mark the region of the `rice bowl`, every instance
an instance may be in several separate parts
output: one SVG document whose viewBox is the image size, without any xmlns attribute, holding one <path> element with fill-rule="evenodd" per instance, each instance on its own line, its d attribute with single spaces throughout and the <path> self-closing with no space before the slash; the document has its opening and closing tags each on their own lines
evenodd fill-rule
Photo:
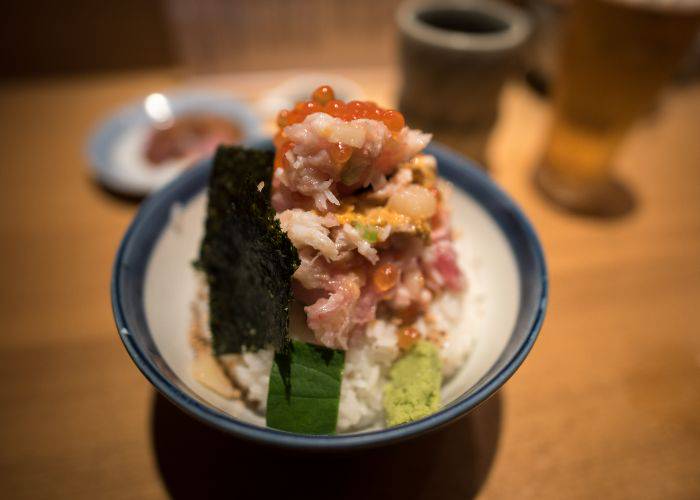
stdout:
<svg viewBox="0 0 700 500">
<path fill-rule="evenodd" d="M 469 328 L 463 328 L 462 315 L 469 310 L 467 298 L 475 293 L 456 252 L 450 209 L 451 185 L 437 178 L 435 157 L 422 153 L 432 136 L 406 125 L 401 114 L 367 102 L 334 100 L 332 88 L 323 85 L 306 101 L 279 113 L 275 160 L 261 152 L 236 148 L 219 148 L 210 181 L 205 232 L 195 270 L 199 283 L 197 297 L 192 303 L 191 342 L 194 358 L 191 371 L 196 381 L 225 398 L 240 400 L 253 412 L 266 417 L 266 425 L 291 432 L 328 433 L 360 431 L 417 420 L 437 411 L 442 401 L 442 389 L 468 357 L 473 341 Z"/>
<path fill-rule="evenodd" d="M 443 389 L 444 407 L 432 416 L 420 421 L 394 428 L 333 436 L 313 436 L 289 434 L 260 426 L 261 418 L 239 402 L 225 399 L 195 381 L 191 373 L 192 354 L 189 346 L 191 306 L 198 284 L 191 270 L 191 261 L 196 256 L 202 235 L 206 203 L 204 191 L 211 167 L 210 160 L 182 176 L 143 204 L 120 246 L 115 263 L 112 285 L 113 308 L 118 332 L 128 352 L 138 367 L 160 392 L 189 414 L 224 431 L 249 439 L 285 447 L 334 450 L 375 446 L 413 437 L 450 422 L 469 411 L 498 389 L 515 371 L 527 355 L 535 340 L 544 315 L 546 300 L 546 273 L 540 246 L 527 220 L 506 196 L 464 159 L 438 146 L 430 146 L 427 151 L 437 157 L 440 173 L 456 186 L 451 208 L 461 216 L 454 223 L 463 236 L 474 236 L 471 246 L 459 248 L 460 258 L 478 278 L 481 293 L 468 316 L 474 340 L 472 353 L 454 377 Z"/>
</svg>

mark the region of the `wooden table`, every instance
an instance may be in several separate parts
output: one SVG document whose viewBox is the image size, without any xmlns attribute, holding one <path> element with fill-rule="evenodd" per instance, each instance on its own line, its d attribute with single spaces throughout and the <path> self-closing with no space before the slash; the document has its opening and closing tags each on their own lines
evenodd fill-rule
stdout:
<svg viewBox="0 0 700 500">
<path fill-rule="evenodd" d="M 509 86 L 503 96 L 503 116 L 490 144 L 494 178 L 521 204 L 543 238 L 551 276 L 551 299 L 544 329 L 529 358 L 497 397 L 449 430 L 394 450 L 323 460 L 286 456 L 244 445 L 194 422 L 160 398 L 127 357 L 113 325 L 108 289 L 113 255 L 137 205 L 108 195 L 91 181 L 83 153 L 86 137 L 96 121 L 120 103 L 184 81 L 177 73 L 140 73 L 4 84 L 0 88 L 2 172 L 0 223 L 2 284 L 0 306 L 0 479 L 3 498 L 162 498 L 224 493 L 244 499 L 246 478 L 295 487 L 306 485 L 307 497 L 345 498 L 358 493 L 382 493 L 389 497 L 463 498 L 477 492 L 484 498 L 700 498 L 700 85 L 677 88 L 667 93 L 653 118 L 637 127 L 620 156 L 620 174 L 637 195 L 638 209 L 626 218 L 602 221 L 569 216 L 538 197 L 530 182 L 547 119 L 547 105 L 518 85 Z M 385 103 L 394 96 L 396 77 L 391 69 L 369 69 L 346 72 L 366 87 L 370 97 Z M 252 99 L 288 75 L 269 73 L 208 81 Z"/>
</svg>

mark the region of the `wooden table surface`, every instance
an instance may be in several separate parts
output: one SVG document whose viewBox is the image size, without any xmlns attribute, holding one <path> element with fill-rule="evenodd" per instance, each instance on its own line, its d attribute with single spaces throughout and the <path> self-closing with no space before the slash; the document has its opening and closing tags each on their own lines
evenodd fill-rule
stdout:
<svg viewBox="0 0 700 500">
<path fill-rule="evenodd" d="M 323 489 L 324 498 L 344 498 L 363 493 L 381 497 L 462 498 L 478 493 L 482 498 L 700 498 L 700 85 L 675 88 L 666 94 L 654 116 L 637 127 L 620 154 L 618 171 L 637 196 L 637 209 L 629 216 L 613 220 L 584 219 L 558 211 L 538 196 L 529 182 L 547 123 L 547 105 L 518 84 L 504 91 L 501 117 L 490 147 L 494 178 L 520 203 L 542 237 L 550 270 L 551 294 L 545 326 L 530 356 L 497 397 L 448 430 L 402 447 L 331 460 L 281 455 L 241 443 L 195 423 L 158 396 L 129 359 L 114 329 L 108 290 L 113 256 L 137 205 L 109 195 L 91 181 L 83 153 L 87 136 L 98 119 L 122 102 L 185 82 L 178 73 L 160 72 L 7 83 L 0 86 L 0 150 L 2 154 L 0 210 L 1 272 L 0 331 L 0 483 L 3 498 L 152 498 L 227 495 L 233 498 L 249 498 L 244 485 L 253 480 L 293 488 L 305 483 L 308 499 Z M 383 103 L 395 97 L 396 77 L 392 70 L 368 68 L 345 73 L 365 86 L 369 96 Z M 267 73 L 217 79 L 206 84 L 228 88 L 251 100 L 289 74 Z"/>
</svg>

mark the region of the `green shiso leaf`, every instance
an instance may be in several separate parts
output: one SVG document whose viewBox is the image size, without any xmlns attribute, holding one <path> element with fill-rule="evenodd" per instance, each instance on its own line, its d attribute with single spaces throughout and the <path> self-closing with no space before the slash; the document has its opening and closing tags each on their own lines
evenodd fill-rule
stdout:
<svg viewBox="0 0 700 500">
<path fill-rule="evenodd" d="M 281 350 L 287 337 L 289 308 L 291 297 L 291 278 L 299 263 L 297 251 L 281 229 L 269 201 L 273 159 L 271 152 L 234 147 L 220 147 L 217 151 L 210 180 L 205 235 L 201 245 L 198 267 L 206 273 L 209 286 L 210 320 L 213 349 L 216 354 L 239 353 L 245 348 L 253 350 L 271 345 Z"/>
<path fill-rule="evenodd" d="M 431 342 L 420 340 L 404 356 L 394 363 L 390 371 L 390 381 L 385 385 L 383 402 L 387 426 L 393 426 L 417 420 L 433 413 L 438 410 L 440 403 L 440 390 L 442 382 L 441 364 L 437 347 Z"/>
<path fill-rule="evenodd" d="M 290 432 L 309 434 L 335 434 L 337 421 L 342 377 L 344 366 L 345 352 L 296 341 L 292 341 L 285 350 L 276 353 L 270 377 L 267 407 L 267 426 Z"/>
</svg>

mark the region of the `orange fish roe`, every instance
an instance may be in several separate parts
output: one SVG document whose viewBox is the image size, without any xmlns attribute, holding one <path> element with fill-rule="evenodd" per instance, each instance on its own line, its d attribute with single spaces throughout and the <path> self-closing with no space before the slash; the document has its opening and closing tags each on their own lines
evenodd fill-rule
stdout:
<svg viewBox="0 0 700 500">
<path fill-rule="evenodd" d="M 339 100 L 334 99 L 325 104 L 324 108 L 324 112 L 336 117 L 341 115 L 344 111 L 345 107 L 345 103 Z"/>
<path fill-rule="evenodd" d="M 377 289 L 382 292 L 387 291 L 395 286 L 399 278 L 399 270 L 395 265 L 386 263 L 379 266 L 374 272 L 372 276 L 373 282 Z"/>
<path fill-rule="evenodd" d="M 278 113 L 276 122 L 279 128 L 281 129 L 285 127 L 289 124 L 288 119 L 289 112 L 286 110 L 282 110 Z"/>
<path fill-rule="evenodd" d="M 344 144 L 340 143 L 333 143 L 329 149 L 329 154 L 334 163 L 340 165 L 346 163 L 351 157 L 353 152 L 353 148 Z"/>
<path fill-rule="evenodd" d="M 419 332 L 415 328 L 411 327 L 406 327 L 399 330 L 398 335 L 398 345 L 400 349 L 405 350 L 409 349 L 420 337 Z"/>
<path fill-rule="evenodd" d="M 404 127 L 405 123 L 404 117 L 400 112 L 393 110 L 384 110 L 382 120 L 390 130 L 395 131 L 400 130 Z"/>
<path fill-rule="evenodd" d="M 286 158 L 286 154 L 290 149 L 294 147 L 294 142 L 286 141 L 281 144 L 275 144 L 275 156 L 273 164 L 275 168 L 282 167 L 286 166 L 288 162 Z M 279 142 L 276 137 L 275 143 Z"/>
<path fill-rule="evenodd" d="M 322 105 L 323 105 L 336 98 L 333 90 L 329 85 L 324 85 L 317 88 L 312 94 L 312 100 Z"/>
<path fill-rule="evenodd" d="M 293 110 L 283 110 L 278 114 L 277 123 L 280 129 L 292 124 L 303 122 L 307 115 L 318 112 L 323 112 L 346 121 L 363 118 L 382 121 L 391 132 L 398 132 L 406 125 L 403 115 L 396 110 L 384 109 L 369 101 L 351 101 L 347 103 L 336 99 L 333 89 L 329 86 L 325 85 L 316 89 L 312 94 L 311 100 L 297 103 Z"/>
</svg>

